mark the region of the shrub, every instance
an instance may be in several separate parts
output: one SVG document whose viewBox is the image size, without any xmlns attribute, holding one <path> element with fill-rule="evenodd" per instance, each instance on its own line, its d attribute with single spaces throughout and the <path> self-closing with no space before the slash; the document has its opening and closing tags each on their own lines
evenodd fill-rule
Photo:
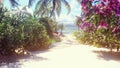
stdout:
<svg viewBox="0 0 120 68">
<path fill-rule="evenodd" d="M 39 23 L 39 21 L 33 17 L 22 16 L 24 15 L 20 14 L 22 15 L 5 15 L 5 12 L 9 11 L 4 8 L 0 6 L 0 13 L 1 11 L 0 16 L 0 54 L 3 55 L 11 55 L 20 54 L 20 52 L 24 52 L 23 48 L 24 49 L 29 50 L 35 50 L 49 48 L 49 46 L 51 43 L 49 35 L 47 33 L 45 26 L 43 24 Z M 19 51 L 19 53 L 15 53 L 17 52 Z M 17 49 L 19 50 L 16 50 Z"/>
<path fill-rule="evenodd" d="M 29 50 L 37 50 L 43 48 L 49 48 L 49 46 L 51 42 L 48 34 L 47 33 L 46 28 L 45 30 L 45 26 L 44 26 L 37 21 L 35 20 L 29 19 L 25 21 L 24 26 L 24 36 L 25 40 L 24 38 L 25 48 L 27 48 Z"/>
<path fill-rule="evenodd" d="M 44 18 L 40 18 L 39 22 L 44 25 L 47 31 L 47 33 L 51 38 L 55 38 L 54 37 L 53 33 L 57 31 L 58 30 L 58 26 L 57 22 L 51 19 L 51 18 L 46 17 Z"/>
<path fill-rule="evenodd" d="M 79 0 L 80 3 L 82 8 L 82 17 L 78 17 L 77 21 L 76 22 L 78 27 L 82 30 L 84 35 L 80 37 L 81 42 L 83 40 L 86 44 L 86 40 L 88 44 L 92 43 L 93 44 L 96 46 L 105 47 L 109 47 L 112 51 L 112 48 L 115 48 L 119 46 L 120 42 L 119 35 L 120 37 L 120 12 L 119 14 L 120 8 L 119 10 L 120 6 L 120 1 L 118 0 L 98 0 L 100 1 L 92 0 Z M 93 27 L 91 27 L 91 24 L 95 26 Z M 92 30 L 90 29 L 93 28 Z"/>
</svg>

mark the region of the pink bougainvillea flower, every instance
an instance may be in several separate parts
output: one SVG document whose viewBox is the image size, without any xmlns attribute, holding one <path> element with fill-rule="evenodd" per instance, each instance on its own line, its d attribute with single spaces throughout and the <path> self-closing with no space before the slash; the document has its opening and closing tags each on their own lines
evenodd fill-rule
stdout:
<svg viewBox="0 0 120 68">
<path fill-rule="evenodd" d="M 91 1 L 95 1 L 93 0 L 88 0 Z"/>
<path fill-rule="evenodd" d="M 118 29 L 116 26 L 115 28 L 113 28 L 112 32 L 115 33 L 119 30 Z"/>
<path fill-rule="evenodd" d="M 112 32 L 116 32 L 117 30 L 116 26 L 115 28 L 113 28 Z"/>
<path fill-rule="evenodd" d="M 118 5 L 116 13 L 116 15 L 120 17 L 120 5 Z"/>
<path fill-rule="evenodd" d="M 120 21 L 119 20 L 117 24 L 120 25 Z M 119 19 L 120 20 L 120 19 Z"/>
<path fill-rule="evenodd" d="M 84 30 L 85 29 L 91 27 L 93 25 L 91 23 L 87 22 L 84 21 L 84 22 L 79 25 L 79 28 Z"/>
<path fill-rule="evenodd" d="M 120 16 L 120 12 L 117 11 L 116 14 L 119 18 Z"/>
<path fill-rule="evenodd" d="M 103 29 L 108 29 L 108 24 L 104 22 L 100 22 L 99 27 L 98 25 L 98 29 L 105 28 Z"/>
<path fill-rule="evenodd" d="M 120 3 L 120 0 L 117 1 Z"/>
<path fill-rule="evenodd" d="M 82 18 L 82 20 L 84 23 L 86 19 L 84 18 Z"/>
<path fill-rule="evenodd" d="M 116 15 L 120 17 L 120 14 L 116 14 Z"/>
<path fill-rule="evenodd" d="M 93 6 L 94 12 L 97 13 L 99 12 L 99 8 L 97 6 Z"/>
<path fill-rule="evenodd" d="M 108 0 L 102 0 L 102 2 L 106 2 Z"/>
<path fill-rule="evenodd" d="M 88 6 L 85 6 L 81 8 L 85 11 L 88 11 Z"/>
</svg>

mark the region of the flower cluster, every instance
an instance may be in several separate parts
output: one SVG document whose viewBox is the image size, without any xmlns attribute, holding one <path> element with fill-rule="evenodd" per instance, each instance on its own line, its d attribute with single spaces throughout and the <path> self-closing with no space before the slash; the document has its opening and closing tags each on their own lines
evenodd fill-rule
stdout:
<svg viewBox="0 0 120 68">
<path fill-rule="evenodd" d="M 90 16 L 90 17 L 94 15 L 100 15 L 100 18 L 101 20 L 100 20 L 96 23 L 100 24 L 95 26 L 98 26 L 98 28 L 103 28 L 107 29 L 108 27 L 108 25 L 110 25 L 108 21 L 109 21 L 109 18 L 114 15 L 119 18 L 120 18 L 120 0 L 78 0 L 80 3 L 82 7 L 82 12 L 83 10 L 82 15 L 83 16 L 85 16 L 81 18 L 84 18 L 88 16 Z M 88 18 L 85 19 L 88 20 Z M 106 22 L 108 23 L 105 23 Z M 102 24 L 102 27 L 101 26 Z M 102 20 L 102 22 L 101 21 Z"/>
<path fill-rule="evenodd" d="M 116 45 L 119 41 L 119 45 L 120 43 L 119 39 L 120 41 L 120 0 L 78 0 L 78 1 L 80 4 L 82 8 L 82 10 L 81 17 L 79 17 L 82 21 L 81 20 L 79 25 L 78 25 L 81 30 L 83 31 L 85 36 L 81 39 L 86 39 L 83 41 L 87 41 L 87 40 L 89 41 L 98 43 L 98 42 L 103 45 L 104 42 L 106 44 L 104 45 L 111 43 L 109 44 L 113 44 Z M 93 29 L 92 30 L 92 31 L 89 30 Z M 90 38 L 85 38 L 88 37 Z"/>
<path fill-rule="evenodd" d="M 93 12 L 91 13 L 101 14 L 105 15 L 115 13 L 119 16 L 120 16 L 120 0 L 78 0 L 80 3 L 82 7 L 82 10 L 85 12 L 83 13 Z"/>
<path fill-rule="evenodd" d="M 104 22 L 100 22 L 98 28 L 98 29 L 102 28 L 107 29 L 108 27 L 107 28 L 108 24 Z"/>
</svg>

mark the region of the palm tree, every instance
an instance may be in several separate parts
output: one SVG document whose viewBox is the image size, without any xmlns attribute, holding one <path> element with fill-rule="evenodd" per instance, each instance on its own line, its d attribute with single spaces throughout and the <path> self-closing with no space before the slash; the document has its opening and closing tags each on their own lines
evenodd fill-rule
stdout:
<svg viewBox="0 0 120 68">
<path fill-rule="evenodd" d="M 18 6 L 20 4 L 15 0 L 9 0 L 12 6 Z M 3 0 L 0 0 L 0 3 L 3 3 Z"/>
<path fill-rule="evenodd" d="M 65 27 L 66 26 L 62 23 L 58 25 L 60 32 L 61 35 L 63 35 L 63 30 Z"/>
<path fill-rule="evenodd" d="M 40 17 L 39 22 L 44 25 L 47 31 L 47 33 L 52 39 L 53 35 L 53 32 L 55 32 L 55 29 L 57 26 L 56 22 L 57 23 L 56 21 L 51 19 L 52 18 L 46 17 L 45 18 L 41 18 Z"/>
<path fill-rule="evenodd" d="M 15 8 L 11 10 L 13 11 L 9 11 L 5 13 L 8 15 L 12 14 L 16 15 L 17 13 L 17 15 L 20 14 L 26 15 L 33 16 L 33 12 L 31 8 L 32 5 L 35 0 L 29 0 L 28 5 L 27 5 L 23 7 L 19 6 L 20 4 L 19 5 L 18 0 L 9 0 L 9 1 L 12 6 L 13 7 Z M 0 0 L 0 3 L 3 3 L 3 0 Z"/>
<path fill-rule="evenodd" d="M 14 7 L 15 7 L 21 4 L 18 3 L 18 0 L 9 0 L 10 4 Z M 28 8 L 29 6 L 30 8 L 35 0 L 29 0 L 28 4 Z M 3 0 L 0 0 L 0 3 L 3 3 Z"/>
<path fill-rule="evenodd" d="M 76 22 L 75 22 L 78 28 L 78 32 L 79 30 L 79 26 L 82 22 L 82 21 L 81 17 L 77 16 L 76 15 L 77 20 L 76 18 Z"/>
<path fill-rule="evenodd" d="M 38 0 L 37 5 L 36 3 L 35 14 L 39 16 L 43 16 L 46 17 L 44 16 L 51 17 L 55 17 L 56 15 L 54 14 L 57 14 L 59 16 L 61 12 L 61 8 L 63 3 L 68 10 L 68 14 L 69 13 L 71 9 L 69 3 L 65 0 Z M 18 0 L 9 0 L 12 6 L 15 7 L 21 4 L 18 3 Z M 29 0 L 28 5 L 27 4 L 28 8 L 32 8 L 31 7 L 34 2 L 35 1 L 37 0 Z M 0 0 L 1 3 L 3 0 Z"/>
<path fill-rule="evenodd" d="M 12 14 L 14 15 L 18 15 L 21 16 L 19 15 L 26 16 L 31 16 L 32 18 L 33 14 L 33 10 L 27 6 L 23 6 L 25 7 L 19 7 L 15 8 L 11 11 L 8 11 L 4 14 L 8 15 Z"/>
<path fill-rule="evenodd" d="M 42 16 L 46 15 L 50 17 L 55 16 L 56 13 L 58 16 L 59 16 L 61 12 L 61 8 L 63 3 L 68 10 L 68 14 L 69 13 L 71 9 L 69 3 L 65 0 L 39 0 L 36 5 L 35 12 L 38 16 Z"/>
</svg>

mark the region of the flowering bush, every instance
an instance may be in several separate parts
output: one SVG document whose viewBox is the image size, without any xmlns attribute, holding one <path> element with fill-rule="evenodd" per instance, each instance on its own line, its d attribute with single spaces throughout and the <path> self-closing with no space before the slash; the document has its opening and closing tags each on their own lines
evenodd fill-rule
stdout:
<svg viewBox="0 0 120 68">
<path fill-rule="evenodd" d="M 120 0 L 78 0 L 82 7 L 82 10 L 81 17 L 78 18 L 77 16 L 77 20 L 81 19 L 78 25 L 79 25 L 80 29 L 83 31 L 83 35 L 86 35 L 84 36 L 80 36 L 80 40 L 81 38 L 84 39 L 82 38 L 86 39 L 83 41 L 86 41 L 96 45 L 102 46 L 106 47 L 106 46 L 111 48 L 111 49 L 115 47 L 118 47 L 120 43 L 120 31 L 119 33 L 120 29 Z"/>
</svg>

